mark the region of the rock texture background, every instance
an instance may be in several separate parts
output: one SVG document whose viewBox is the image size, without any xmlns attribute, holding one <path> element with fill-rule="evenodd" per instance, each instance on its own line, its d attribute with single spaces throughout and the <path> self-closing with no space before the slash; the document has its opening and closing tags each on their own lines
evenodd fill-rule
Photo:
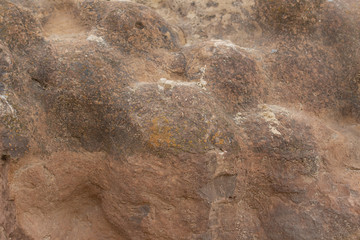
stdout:
<svg viewBox="0 0 360 240">
<path fill-rule="evenodd" d="M 177 239 L 219 240 L 282 239 L 339 239 L 359 240 L 360 235 L 360 4 L 358 0 L 203 0 L 197 1 L 169 0 L 108 1 L 0 0 L 0 239 L 29 239 L 44 240 L 67 239 Z"/>
</svg>

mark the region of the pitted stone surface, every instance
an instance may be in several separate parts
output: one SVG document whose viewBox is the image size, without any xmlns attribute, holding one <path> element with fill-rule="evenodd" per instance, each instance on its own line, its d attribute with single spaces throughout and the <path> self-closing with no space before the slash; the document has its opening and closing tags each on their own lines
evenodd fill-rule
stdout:
<svg viewBox="0 0 360 240">
<path fill-rule="evenodd" d="M 229 240 L 272 239 L 339 239 L 359 240 L 360 214 L 360 124 L 360 5 L 357 0 L 311 1 L 216 0 L 208 1 L 162 0 L 107 1 L 69 0 L 0 0 L 0 239 L 84 239 L 175 239 Z"/>
</svg>

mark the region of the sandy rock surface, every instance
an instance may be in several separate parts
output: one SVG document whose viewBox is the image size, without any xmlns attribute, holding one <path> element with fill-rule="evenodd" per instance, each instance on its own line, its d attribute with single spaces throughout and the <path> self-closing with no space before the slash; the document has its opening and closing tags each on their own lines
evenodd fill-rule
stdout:
<svg viewBox="0 0 360 240">
<path fill-rule="evenodd" d="M 360 240 L 360 4 L 358 0 L 208 0 L 204 1 L 166 0 L 107 1 L 87 0 L 0 0 L 0 239 L 69 240 L 107 239 L 212 240 L 297 240 L 312 239 Z"/>
</svg>

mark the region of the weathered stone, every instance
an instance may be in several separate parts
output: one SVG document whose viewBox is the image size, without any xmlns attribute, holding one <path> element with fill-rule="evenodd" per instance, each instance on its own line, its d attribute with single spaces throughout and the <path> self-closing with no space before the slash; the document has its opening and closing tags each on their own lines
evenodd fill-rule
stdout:
<svg viewBox="0 0 360 240">
<path fill-rule="evenodd" d="M 360 5 L 357 0 L 317 1 L 209 0 L 191 1 L 179 0 L 97 1 L 0 0 L 0 239 L 199 239 L 204 240 L 237 239 L 359 239 L 360 205 L 359 173 L 360 65 Z"/>
</svg>

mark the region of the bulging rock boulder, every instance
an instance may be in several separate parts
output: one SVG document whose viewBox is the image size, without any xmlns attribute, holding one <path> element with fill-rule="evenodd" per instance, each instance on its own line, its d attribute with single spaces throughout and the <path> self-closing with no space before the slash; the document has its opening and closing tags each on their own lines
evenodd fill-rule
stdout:
<svg viewBox="0 0 360 240">
<path fill-rule="evenodd" d="M 0 0 L 0 239 L 136 239 L 200 239 L 204 240 L 245 239 L 359 239 L 360 205 L 359 173 L 360 113 L 360 50 L 360 5 L 357 0 L 317 1 L 181 1 L 87 1 L 54 1 Z"/>
</svg>

